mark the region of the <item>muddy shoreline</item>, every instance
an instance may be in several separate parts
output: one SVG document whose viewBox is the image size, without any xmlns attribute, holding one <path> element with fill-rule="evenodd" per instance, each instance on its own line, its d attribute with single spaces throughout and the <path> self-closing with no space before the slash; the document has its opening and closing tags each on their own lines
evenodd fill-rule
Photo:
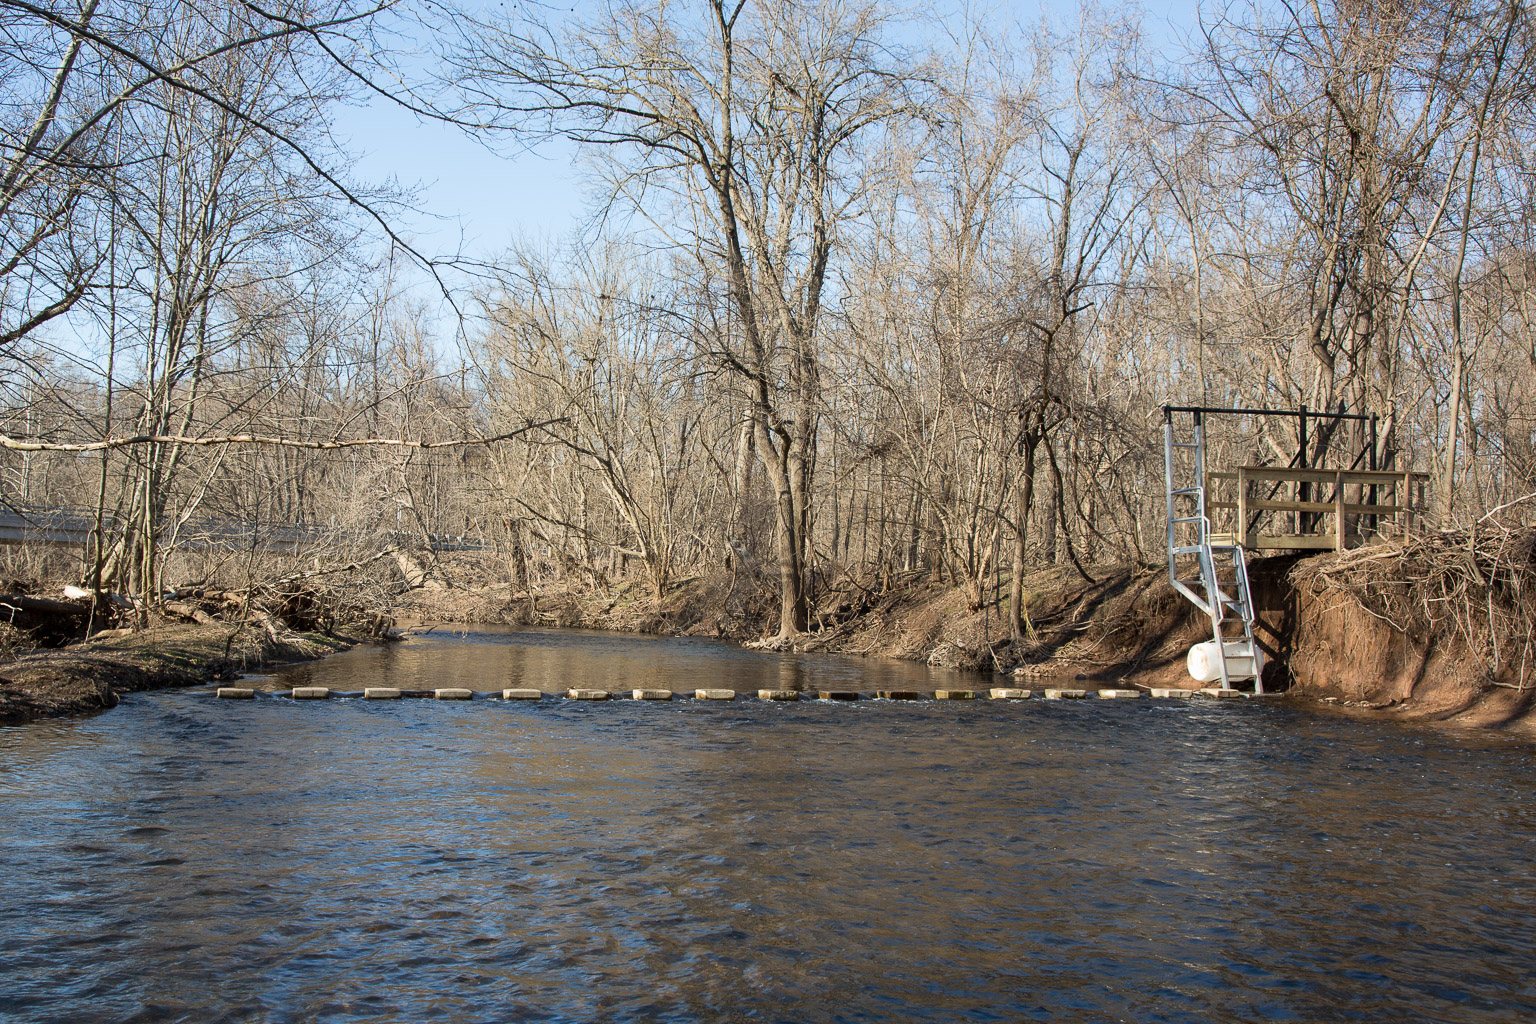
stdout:
<svg viewBox="0 0 1536 1024">
<path fill-rule="evenodd" d="M 424 585 L 401 596 L 390 611 L 396 622 L 556 626 L 706 637 L 767 649 L 889 657 L 978 672 L 1002 685 L 1037 686 L 1047 680 L 1076 680 L 1079 685 L 1198 688 L 1184 667 L 1189 646 L 1210 638 L 1210 623 L 1170 586 L 1165 566 L 1051 568 L 1027 576 L 1028 635 L 1013 639 L 1000 612 L 1002 593 L 981 601 L 925 571 L 845 579 L 828 587 L 815 613 L 815 628 L 790 645 L 769 642 L 771 609 L 762 587 L 735 576 L 679 580 L 660 598 L 636 581 L 585 587 L 551 585 L 528 592 L 460 570 L 458 586 Z M 1255 633 L 1268 656 L 1265 691 L 1365 714 L 1536 736 L 1536 597 L 1536 535 L 1512 558 L 1480 556 L 1474 538 L 1445 534 L 1414 545 L 1253 560 L 1249 567 L 1257 616 Z M 365 638 L 214 624 L 164 624 L 129 635 L 101 636 L 62 649 L 33 651 L 0 666 L 0 724 L 109 709 L 123 692 L 213 682 L 286 662 L 312 660 L 350 647 Z"/>
<path fill-rule="evenodd" d="M 195 685 L 238 678 L 243 673 L 282 664 L 318 659 L 354 646 L 360 638 L 314 633 L 289 633 L 275 639 L 260 629 L 219 624 L 167 624 L 124 635 L 101 635 L 65 648 L 34 650 L 0 665 L 0 724 L 19 724 L 45 718 L 91 713 L 114 707 L 122 694 L 154 689 Z"/>
<path fill-rule="evenodd" d="M 1191 645 L 1210 639 L 1210 623 L 1170 586 L 1165 565 L 1048 568 L 1026 576 L 1030 630 L 1023 640 L 1010 640 L 997 592 L 979 608 L 968 607 L 963 589 L 924 571 L 844 579 L 828 587 L 815 612 L 815 628 L 788 647 L 765 643 L 772 617 L 733 576 L 681 580 L 658 600 L 634 582 L 601 588 L 545 587 L 529 593 L 503 584 L 417 589 L 400 601 L 396 615 L 417 621 L 531 624 L 708 637 L 777 649 L 890 657 L 1005 676 L 1013 686 L 1068 679 L 1099 686 L 1197 688 L 1184 663 Z M 1382 717 L 1536 736 L 1536 529 L 1497 532 L 1486 526 L 1478 534 L 1446 531 L 1409 544 L 1388 544 L 1310 556 L 1284 555 L 1249 562 L 1257 617 L 1255 633 L 1267 656 L 1265 690 L 1326 707 Z"/>
</svg>

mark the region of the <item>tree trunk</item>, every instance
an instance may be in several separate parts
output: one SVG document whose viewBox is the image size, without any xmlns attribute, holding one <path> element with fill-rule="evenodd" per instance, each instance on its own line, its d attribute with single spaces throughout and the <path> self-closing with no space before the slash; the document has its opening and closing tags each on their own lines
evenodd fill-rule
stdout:
<svg viewBox="0 0 1536 1024">
<path fill-rule="evenodd" d="M 1027 596 L 1023 584 L 1026 568 L 1027 540 L 1028 524 L 1033 502 L 1036 451 L 1039 441 L 1037 431 L 1030 430 L 1020 439 L 1020 451 L 1023 457 L 1022 473 L 1015 489 L 1015 542 L 1013 556 L 1012 579 L 1010 584 L 1008 617 L 1010 636 L 1014 641 L 1025 637 L 1028 629 Z"/>
<path fill-rule="evenodd" d="M 780 578 L 781 617 L 777 637 L 782 640 L 791 639 L 806 629 L 809 623 L 808 589 L 805 582 L 804 493 L 803 480 L 797 484 L 796 476 L 803 476 L 803 466 L 796 466 L 788 456 L 787 441 L 782 449 L 774 445 L 763 418 L 759 418 L 756 428 L 756 447 L 775 495 L 776 536 Z"/>
</svg>

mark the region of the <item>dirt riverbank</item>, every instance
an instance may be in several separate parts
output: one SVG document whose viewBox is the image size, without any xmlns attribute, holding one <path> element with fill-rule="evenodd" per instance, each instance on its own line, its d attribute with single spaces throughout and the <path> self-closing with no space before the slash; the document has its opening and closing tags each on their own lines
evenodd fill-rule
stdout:
<svg viewBox="0 0 1536 1024">
<path fill-rule="evenodd" d="M 1265 689 L 1387 716 L 1536 734 L 1536 530 L 1484 526 L 1481 531 L 1441 532 L 1408 543 L 1383 544 L 1339 553 L 1254 559 L 1249 565 L 1258 620 L 1255 631 L 1268 655 Z M 815 613 L 816 627 L 792 649 L 902 658 L 1031 680 L 1071 678 L 1099 684 L 1194 687 L 1184 665 L 1189 646 L 1210 638 L 1208 621 L 1172 589 L 1164 566 L 1088 567 L 1085 575 L 1069 567 L 1039 571 L 1026 578 L 1030 635 L 1011 642 L 996 599 L 979 609 L 969 608 L 961 590 L 919 572 L 845 579 L 829 589 Z M 759 645 L 772 626 L 772 601 L 744 590 L 734 576 L 683 580 L 657 601 L 635 582 L 601 590 L 551 588 L 530 594 L 502 586 L 413 591 L 396 609 L 402 620 L 525 623 L 714 637 Z"/>
<path fill-rule="evenodd" d="M 1256 559 L 1249 566 L 1258 618 L 1256 632 L 1268 656 L 1264 688 L 1379 715 L 1536 734 L 1536 531 L 1486 528 L 1481 532 L 1435 534 L 1410 544 L 1380 545 L 1334 554 Z M 1012 640 L 1001 612 L 1006 593 L 992 594 L 980 609 L 968 605 L 963 591 L 922 571 L 845 578 L 827 589 L 815 613 L 815 627 L 791 649 L 900 658 L 1031 682 L 1070 679 L 1101 685 L 1195 687 L 1184 666 L 1189 646 L 1209 638 L 1209 622 L 1171 588 L 1164 566 L 1051 568 L 1027 576 L 1028 635 Z M 357 642 L 348 636 L 212 622 L 162 625 L 127 635 L 103 635 L 58 650 L 35 650 L 0 665 L 0 724 L 112 707 L 121 693 L 224 679 L 271 664 L 321 657 Z M 712 637 L 765 647 L 774 622 L 771 588 L 732 574 L 681 580 L 658 599 L 637 580 L 590 588 L 547 587 L 531 593 L 495 582 L 472 585 L 477 575 L 469 565 L 457 567 L 455 585 L 417 587 L 401 597 L 392 612 L 398 622 L 533 624 Z M 385 618 L 372 613 L 361 621 L 376 634 Z"/>
<path fill-rule="evenodd" d="M 1484 522 L 1469 530 L 1441 533 L 1407 545 L 1378 545 L 1301 561 L 1287 574 L 1287 591 L 1274 619 L 1274 636 L 1295 692 L 1308 698 L 1345 703 L 1401 718 L 1499 729 L 1536 737 L 1536 527 L 1512 530 Z"/>
<path fill-rule="evenodd" d="M 237 628 L 221 624 L 166 624 L 123 635 L 103 634 L 65 648 L 35 650 L 0 665 L 0 724 L 12 724 L 50 717 L 91 712 L 115 706 L 121 694 L 157 688 L 191 685 L 235 678 L 241 673 L 281 663 L 314 659 L 353 646 L 355 639 L 314 633 L 291 633 L 274 638 L 256 627 Z"/>
<path fill-rule="evenodd" d="M 1087 578 L 1069 568 L 1038 571 L 1026 579 L 1030 627 L 1028 637 L 1012 642 L 1000 608 L 1006 600 L 1006 586 L 981 608 L 968 608 L 963 591 L 922 571 L 845 579 L 828 590 L 814 613 L 815 627 L 785 649 L 896 658 L 955 668 L 1028 677 L 1079 676 L 1104 683 L 1132 676 L 1155 685 L 1192 685 L 1183 669 L 1188 646 L 1208 637 L 1209 625 L 1172 588 L 1162 567 L 1089 567 Z M 514 625 L 531 624 L 712 637 L 757 646 L 774 646 L 763 639 L 775 626 L 771 600 L 743 608 L 737 587 L 717 579 L 698 578 L 680 582 L 658 601 L 635 585 L 621 585 L 606 591 L 552 587 L 529 594 L 498 586 L 414 591 L 395 607 L 400 622 L 491 622 Z"/>
</svg>

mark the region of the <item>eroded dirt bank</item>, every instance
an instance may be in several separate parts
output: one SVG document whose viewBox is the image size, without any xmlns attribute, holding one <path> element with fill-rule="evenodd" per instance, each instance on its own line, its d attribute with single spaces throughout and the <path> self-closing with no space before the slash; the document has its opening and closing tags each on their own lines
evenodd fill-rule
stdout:
<svg viewBox="0 0 1536 1024">
<path fill-rule="evenodd" d="M 1289 573 L 1291 620 L 1284 635 L 1289 644 L 1284 652 L 1296 693 L 1309 697 L 1349 702 L 1408 719 L 1442 721 L 1536 735 L 1536 529 L 1512 530 L 1485 523 L 1480 528 L 1440 534 L 1410 545 L 1370 547 L 1303 561 Z"/>
</svg>

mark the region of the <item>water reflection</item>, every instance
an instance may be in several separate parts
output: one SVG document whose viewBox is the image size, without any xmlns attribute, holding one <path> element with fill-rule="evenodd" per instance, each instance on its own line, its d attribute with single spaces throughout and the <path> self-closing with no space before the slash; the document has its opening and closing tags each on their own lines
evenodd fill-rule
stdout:
<svg viewBox="0 0 1536 1024">
<path fill-rule="evenodd" d="M 1517 1021 L 1536 1011 L 1527 965 L 1536 945 L 1529 750 L 1246 703 L 642 703 L 221 702 L 184 692 L 139 695 L 99 718 L 0 731 L 0 809 L 8 894 L 0 909 L 0 1016 L 26 1020 L 559 1020 Z M 713 644 L 540 631 L 433 639 L 295 668 L 270 685 L 540 687 L 609 685 L 923 689 L 946 685 L 917 666 L 757 655 Z"/>
<path fill-rule="evenodd" d="M 442 629 L 396 644 L 358 648 L 323 661 L 289 667 L 257 684 L 282 690 L 295 685 L 323 685 L 354 692 L 392 678 L 408 688 L 461 686 L 483 692 L 522 686 L 556 694 L 573 687 L 625 691 L 637 688 L 667 688 L 684 695 L 705 687 L 735 688 L 746 694 L 765 688 L 805 690 L 860 687 L 867 690 L 908 687 L 933 688 L 991 685 L 988 677 L 893 660 L 755 652 L 708 640 L 636 636 L 592 631 L 476 627 L 471 630 Z"/>
</svg>

